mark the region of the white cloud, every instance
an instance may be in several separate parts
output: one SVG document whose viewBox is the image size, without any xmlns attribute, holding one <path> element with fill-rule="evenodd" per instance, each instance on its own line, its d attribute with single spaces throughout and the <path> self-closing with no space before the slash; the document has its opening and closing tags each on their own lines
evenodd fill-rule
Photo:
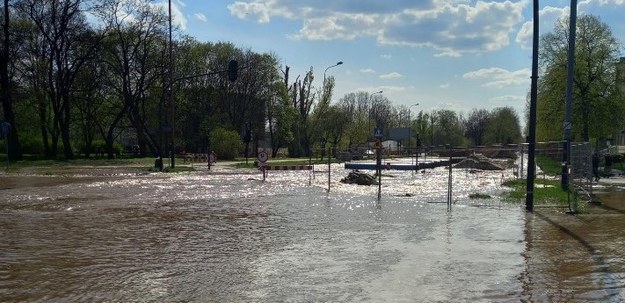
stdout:
<svg viewBox="0 0 625 303">
<path fill-rule="evenodd" d="M 401 78 L 404 76 L 399 73 L 395 72 L 391 72 L 391 73 L 380 75 L 379 79 L 394 79 Z"/>
<path fill-rule="evenodd" d="M 463 4 L 452 5 L 447 3 L 439 5 L 427 11 L 406 9 L 400 13 L 389 16 L 385 21 L 384 32 L 379 38 L 380 42 L 385 44 L 404 45 L 433 48 L 438 51 L 438 56 L 460 56 L 466 53 L 479 53 L 497 50 L 509 44 L 509 35 L 523 19 L 523 11 L 528 1 L 513 2 L 509 1 L 499 2 L 489 2 L 477 1 L 474 6 Z"/>
<path fill-rule="evenodd" d="M 286 7 L 286 4 L 281 4 L 279 0 L 252 0 L 250 1 L 235 1 L 234 3 L 227 6 L 231 14 L 241 19 L 247 19 L 248 17 L 254 19 L 260 23 L 267 23 L 271 21 L 272 16 L 282 17 L 289 19 L 294 19 L 296 14 L 292 12 L 290 8 Z M 306 9 L 302 9 L 301 12 L 307 11 Z"/>
<path fill-rule="evenodd" d="M 335 39 L 348 40 L 365 37 L 374 37 L 380 44 L 393 45 L 403 45 L 436 49 L 439 56 L 459 56 L 469 53 L 481 53 L 497 50 L 509 44 L 509 36 L 523 20 L 523 11 L 529 0 L 511 1 L 474 2 L 465 0 L 445 1 L 440 0 L 418 1 L 400 0 L 382 3 L 374 0 L 362 0 L 356 5 L 351 1 L 324 1 L 304 0 L 298 1 L 276 0 L 239 0 L 228 6 L 231 14 L 241 19 L 251 19 L 261 23 L 271 22 L 272 18 L 283 18 L 291 20 L 301 20 L 303 25 L 296 33 L 289 36 L 294 39 L 317 40 L 331 40 Z"/>
<path fill-rule="evenodd" d="M 495 104 L 516 103 L 520 103 L 524 104 L 522 102 L 526 101 L 526 96 L 518 95 L 504 95 L 495 97 L 489 99 L 490 102 Z"/>
<path fill-rule="evenodd" d="M 386 59 L 391 59 L 392 57 L 392 55 L 388 54 L 387 54 L 380 55 L 381 58 Z"/>
<path fill-rule="evenodd" d="M 360 71 L 360 73 L 370 74 L 375 73 L 375 70 L 370 68 L 365 68 L 367 69 L 362 69 L 358 70 Z"/>
<path fill-rule="evenodd" d="M 440 88 L 443 89 L 448 89 L 451 85 L 448 83 L 443 84 L 439 85 Z"/>
<path fill-rule="evenodd" d="M 202 13 L 195 13 L 194 15 L 196 19 L 203 22 L 207 22 L 208 21 L 206 16 Z"/>
<path fill-rule="evenodd" d="M 539 35 L 552 31 L 557 20 L 565 16 L 569 15 L 569 7 L 562 8 L 547 6 L 539 11 L 539 27 L 540 31 Z M 515 41 L 523 48 L 527 49 L 531 49 L 532 45 L 533 31 L 533 20 L 529 20 L 522 25 L 518 33 L 517 33 Z"/>
<path fill-rule="evenodd" d="M 178 5 L 184 6 L 184 3 L 180 4 L 181 1 L 177 1 L 179 4 L 176 4 L 176 2 L 171 2 L 172 24 L 178 27 L 183 31 L 187 29 L 187 20 L 186 18 L 180 9 Z M 164 1 L 165 2 L 153 3 L 154 7 L 157 7 L 163 10 L 168 15 L 168 2 Z"/>
<path fill-rule="evenodd" d="M 290 36 L 295 39 L 318 40 L 332 40 L 336 39 L 347 40 L 352 40 L 358 37 L 374 35 L 373 25 L 377 22 L 373 16 L 361 14 L 353 14 L 335 13 L 321 18 L 312 18 L 304 20 L 304 25 L 297 34 Z"/>
<path fill-rule="evenodd" d="M 464 73 L 463 78 L 468 79 L 479 80 L 483 79 L 487 81 L 482 85 L 483 87 L 500 88 L 515 86 L 528 86 L 530 82 L 530 77 L 531 73 L 530 69 L 523 69 L 515 71 L 510 71 L 500 68 L 489 68 L 485 69 Z"/>
</svg>

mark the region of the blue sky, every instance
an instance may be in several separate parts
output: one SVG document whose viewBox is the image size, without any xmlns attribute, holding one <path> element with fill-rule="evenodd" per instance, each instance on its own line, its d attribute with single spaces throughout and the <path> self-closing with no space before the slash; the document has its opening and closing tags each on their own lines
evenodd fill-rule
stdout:
<svg viewBox="0 0 625 303">
<path fill-rule="evenodd" d="M 507 105 L 515 108 L 522 119 L 530 86 L 532 15 L 533 1 L 411 0 L 172 0 L 174 21 L 179 29 L 178 34 L 190 35 L 201 41 L 229 41 L 242 48 L 249 48 L 256 52 L 271 52 L 277 55 L 282 66 L 291 66 L 291 79 L 304 74 L 312 66 L 319 87 L 326 68 L 342 60 L 344 64 L 327 70 L 327 75 L 335 76 L 336 84 L 333 103 L 349 92 L 363 91 L 371 93 L 382 90 L 384 95 L 395 105 L 420 103 L 411 111 L 449 109 L 467 114 L 473 108 L 490 109 Z M 578 14 L 589 13 L 597 16 L 612 28 L 614 35 L 621 43 L 625 43 L 625 0 L 578 0 Z M 550 32 L 555 21 L 562 16 L 568 16 L 570 1 L 540 1 L 541 33 Z"/>
</svg>

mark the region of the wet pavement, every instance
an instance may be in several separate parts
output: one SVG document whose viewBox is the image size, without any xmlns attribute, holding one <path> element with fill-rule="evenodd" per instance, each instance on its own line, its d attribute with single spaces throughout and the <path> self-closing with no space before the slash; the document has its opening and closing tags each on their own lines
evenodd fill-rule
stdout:
<svg viewBox="0 0 625 303">
<path fill-rule="evenodd" d="M 331 190 L 327 192 L 327 166 L 317 166 L 314 178 L 308 171 L 269 172 L 265 183 L 257 170 L 236 170 L 223 165 L 191 173 L 169 174 L 141 174 L 121 170 L 81 172 L 73 175 L 0 175 L 0 302 L 441 302 L 622 302 L 625 296 L 625 232 L 624 195 L 618 184 L 605 184 L 596 194 L 604 203 L 590 206 L 587 215 L 565 215 L 565 209 L 539 208 L 532 214 L 526 214 L 522 205 L 502 201 L 501 179 L 512 177 L 512 171 L 471 173 L 465 170 L 454 171 L 452 212 L 446 208 L 448 172 L 442 168 L 420 173 L 388 171 L 384 174 L 381 199 L 377 200 L 377 186 L 346 185 L 339 182 L 348 172 L 335 163 L 332 167 Z M 492 195 L 494 199 L 472 200 L 467 197 L 476 192 Z"/>
</svg>

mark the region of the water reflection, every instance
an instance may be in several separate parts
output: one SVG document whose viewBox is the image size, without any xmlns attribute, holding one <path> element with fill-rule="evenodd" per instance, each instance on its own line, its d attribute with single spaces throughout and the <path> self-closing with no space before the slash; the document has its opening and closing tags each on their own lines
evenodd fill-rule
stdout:
<svg viewBox="0 0 625 303">
<path fill-rule="evenodd" d="M 468 301 L 474 302 L 543 301 L 615 301 L 623 292 L 623 260 L 619 252 L 625 241 L 619 234 L 625 220 L 617 214 L 565 219 L 566 227 L 591 245 L 592 251 L 548 220 L 561 224 L 562 215 L 526 216 L 522 207 L 503 202 L 499 199 L 472 201 L 467 196 L 477 191 L 495 196 L 505 189 L 500 186 L 501 173 L 457 171 L 454 176 L 454 205 L 451 213 L 446 210 L 447 170 L 437 169 L 421 173 L 388 171 L 383 178 L 382 197 L 377 200 L 377 188 L 343 184 L 338 181 L 347 174 L 339 165 L 332 165 L 331 193 L 326 192 L 327 178 L 316 176 L 310 187 L 307 172 L 270 172 L 265 183 L 260 175 L 216 171 L 176 175 L 159 174 L 93 178 L 85 176 L 62 180 L 53 177 L 35 186 L 7 186 L 0 193 L 0 296 L 7 302 L 93 301 L 118 302 L 134 301 L 151 302 L 377 302 L 392 301 L 425 302 Z"/>
</svg>

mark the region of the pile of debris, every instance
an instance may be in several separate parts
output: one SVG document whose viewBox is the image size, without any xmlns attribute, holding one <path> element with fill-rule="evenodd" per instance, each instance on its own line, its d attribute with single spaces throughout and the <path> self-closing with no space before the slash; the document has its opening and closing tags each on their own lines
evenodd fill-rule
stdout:
<svg viewBox="0 0 625 303">
<path fill-rule="evenodd" d="M 341 180 L 342 183 L 350 184 L 365 185 L 371 185 L 378 184 L 374 175 L 367 174 L 356 170 L 349 173 L 349 175 Z"/>
<path fill-rule="evenodd" d="M 488 158 L 483 155 L 479 154 L 475 154 L 468 157 L 454 166 L 454 168 L 463 168 L 479 170 L 504 170 L 504 168 L 497 164 L 492 161 L 492 159 Z"/>
</svg>

